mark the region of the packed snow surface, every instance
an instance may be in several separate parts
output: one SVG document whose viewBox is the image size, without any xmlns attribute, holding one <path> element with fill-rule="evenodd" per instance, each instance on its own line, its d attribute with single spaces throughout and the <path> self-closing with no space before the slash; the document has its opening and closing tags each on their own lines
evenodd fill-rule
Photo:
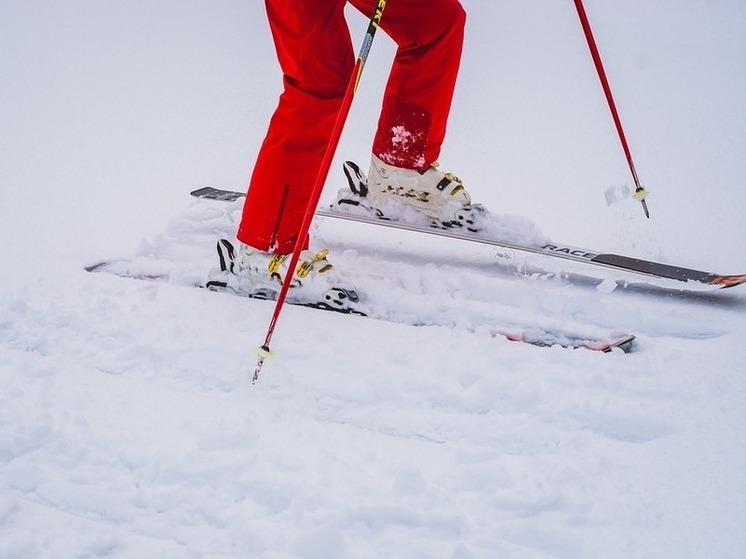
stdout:
<svg viewBox="0 0 746 559">
<path fill-rule="evenodd" d="M 323 219 L 314 222 L 312 247 L 331 247 L 333 264 L 356 282 L 366 302 L 383 310 L 376 319 L 285 307 L 258 383 L 249 382 L 274 304 L 194 288 L 217 263 L 214 242 L 233 231 L 242 207 L 237 203 L 193 200 L 187 192 L 204 185 L 243 190 L 281 86 L 261 2 L 157 0 L 146 3 L 10 1 L 0 6 L 0 558 L 437 558 L 454 559 L 741 558 L 746 556 L 746 287 L 714 292 L 651 285 L 638 278 L 442 239 Z M 631 179 L 571 2 L 464 2 L 469 18 L 463 68 L 441 164 L 463 178 L 474 199 L 501 216 L 506 236 L 544 236 L 569 244 L 724 273 L 746 273 L 746 158 L 746 5 L 739 0 L 586 3 L 641 177 L 650 191 L 650 221 L 629 197 L 607 206 L 605 193 L 624 193 Z M 344 184 L 340 161 L 351 158 L 365 164 L 394 47 L 382 33 L 376 40 L 324 196 L 328 202 Z M 543 348 L 509 341 L 496 331 L 558 330 L 592 337 L 620 331 L 638 335 L 633 353 Z M 83 270 L 104 260 L 118 262 L 141 280 Z M 352 36 L 361 38 L 367 18 L 349 10 Z"/>
</svg>

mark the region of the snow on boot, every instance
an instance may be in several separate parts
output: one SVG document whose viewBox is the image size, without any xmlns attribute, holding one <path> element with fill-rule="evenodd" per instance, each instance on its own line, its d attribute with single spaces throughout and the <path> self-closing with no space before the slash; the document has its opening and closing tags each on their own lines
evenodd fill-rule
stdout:
<svg viewBox="0 0 746 559">
<path fill-rule="evenodd" d="M 348 213 L 361 213 L 380 219 L 412 223 L 440 228 L 464 228 L 471 232 L 481 231 L 480 218 L 487 212 L 481 204 L 471 204 L 471 198 L 460 179 L 453 174 L 440 172 L 436 162 L 424 171 L 398 168 L 385 163 L 373 155 L 369 174 L 367 178 L 358 165 L 350 161 L 345 162 L 344 171 L 348 181 L 349 190 L 345 189 L 339 192 L 333 210 Z"/>
<path fill-rule="evenodd" d="M 221 269 L 211 271 L 205 287 L 219 291 L 230 291 L 240 295 L 267 300 L 275 300 L 279 294 L 286 274 L 291 255 L 274 254 L 261 251 L 239 242 L 238 251 L 228 239 L 221 239 L 217 246 Z M 342 280 L 327 259 L 328 249 L 317 252 L 306 250 L 301 252 L 287 296 L 287 303 L 353 314 L 366 315 L 366 310 L 360 303 L 356 289 L 349 283 Z"/>
</svg>

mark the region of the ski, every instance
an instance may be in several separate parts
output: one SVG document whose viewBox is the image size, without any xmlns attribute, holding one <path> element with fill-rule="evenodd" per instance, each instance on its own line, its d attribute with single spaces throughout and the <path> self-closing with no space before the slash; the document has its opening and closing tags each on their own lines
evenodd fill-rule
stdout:
<svg viewBox="0 0 746 559">
<path fill-rule="evenodd" d="M 512 341 L 526 343 L 539 347 L 547 347 L 558 346 L 570 349 L 585 349 L 605 353 L 609 353 L 618 348 L 625 353 L 631 353 L 636 336 L 629 334 L 614 335 L 600 339 L 588 339 L 546 331 L 539 333 L 535 332 L 527 333 L 515 333 L 507 331 L 493 330 L 491 333 L 493 337 L 499 336 Z"/>
<path fill-rule="evenodd" d="M 616 254 L 605 253 L 558 243 L 548 243 L 538 246 L 519 244 L 483 237 L 463 232 L 458 229 L 442 229 L 334 211 L 320 207 L 315 214 L 323 217 L 350 221 L 466 241 L 517 251 L 577 262 L 660 280 L 672 280 L 678 282 L 684 290 L 688 283 L 718 289 L 737 286 L 746 282 L 746 274 L 724 275 Z M 226 201 L 234 201 L 246 195 L 242 192 L 219 189 L 212 187 L 204 187 L 192 191 L 191 195 L 197 198 Z"/>
<path fill-rule="evenodd" d="M 568 330 L 551 330 L 544 327 L 505 326 L 499 327 L 487 326 L 486 331 L 492 338 L 503 338 L 513 342 L 519 342 L 545 348 L 557 346 L 569 349 L 582 349 L 605 353 L 618 349 L 626 354 L 634 350 L 635 335 L 623 333 L 611 333 L 600 336 L 589 336 Z M 171 279 L 169 274 L 156 271 L 143 271 L 142 267 L 125 260 L 102 261 L 84 268 L 87 272 L 112 274 L 123 278 L 162 283 L 169 283 Z M 341 310 L 328 305 L 318 304 L 290 303 L 292 304 L 329 312 L 348 314 L 352 316 L 383 320 L 420 327 L 427 326 L 453 327 L 452 325 L 435 322 L 412 323 L 401 320 L 376 316 L 376 311 L 369 314 L 355 311 Z M 195 282 L 190 284 L 190 287 L 207 289 L 218 292 L 241 296 L 219 282 L 209 282 L 205 284 Z"/>
</svg>

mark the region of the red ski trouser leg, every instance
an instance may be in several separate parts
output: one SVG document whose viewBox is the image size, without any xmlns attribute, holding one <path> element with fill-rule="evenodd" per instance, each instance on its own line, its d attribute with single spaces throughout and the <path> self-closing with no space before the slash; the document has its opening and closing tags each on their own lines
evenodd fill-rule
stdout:
<svg viewBox="0 0 746 559">
<path fill-rule="evenodd" d="M 462 53 L 466 15 L 458 0 L 391 0 L 386 6 L 380 27 L 397 43 L 398 47 L 384 94 L 382 110 L 372 152 L 388 164 L 403 168 L 424 170 L 438 158 L 444 138 Z M 363 0 L 349 0 L 360 10 L 367 14 L 372 8 L 372 2 Z"/>
<path fill-rule="evenodd" d="M 354 66 L 354 52 L 344 14 L 345 0 L 265 0 L 269 22 L 283 74 L 284 87 L 253 171 L 237 236 L 240 241 L 261 250 L 288 253 L 292 252 L 330 135 Z M 372 152 L 391 165 L 407 168 L 424 169 L 437 158 L 443 141 L 461 55 L 465 15 L 458 0 L 392 0 L 386 7 L 381 27 L 399 46 L 386 88 L 381 115 Z M 351 4 L 368 16 L 373 10 L 374 0 L 350 0 Z"/>
</svg>

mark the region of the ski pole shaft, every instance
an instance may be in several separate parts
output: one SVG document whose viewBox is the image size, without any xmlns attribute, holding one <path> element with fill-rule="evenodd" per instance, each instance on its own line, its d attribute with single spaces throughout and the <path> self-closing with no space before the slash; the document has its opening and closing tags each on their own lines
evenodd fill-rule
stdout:
<svg viewBox="0 0 746 559">
<path fill-rule="evenodd" d="M 594 36 L 582 0 L 574 0 L 575 5 L 594 64 L 604 92 L 626 159 L 636 187 L 635 193 L 634 197 L 641 201 L 646 217 L 650 218 L 645 196 L 648 192 L 641 186 L 622 124 L 614 99 L 612 92 Z"/>
<path fill-rule="evenodd" d="M 387 0 L 377 0 L 369 24 L 338 113 L 313 187 L 311 196 L 302 221 L 281 289 L 278 295 L 274 309 L 263 344 L 258 351 L 258 362 L 251 382 L 256 382 L 264 362 L 271 354 L 270 343 L 283 307 L 299 260 L 300 254 L 304 248 L 309 229 L 325 183 L 349 113 L 374 38 L 382 17 Z"/>
</svg>

